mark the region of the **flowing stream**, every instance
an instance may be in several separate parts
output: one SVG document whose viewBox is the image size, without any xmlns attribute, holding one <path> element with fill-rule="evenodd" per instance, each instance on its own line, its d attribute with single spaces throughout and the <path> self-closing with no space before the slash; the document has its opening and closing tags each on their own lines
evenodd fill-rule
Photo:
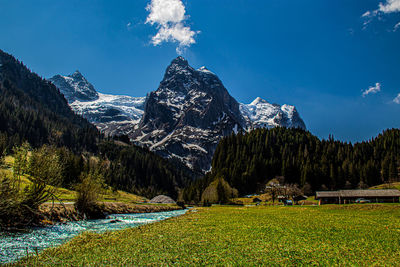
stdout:
<svg viewBox="0 0 400 267">
<path fill-rule="evenodd" d="M 169 218 L 179 216 L 185 214 L 187 210 L 177 210 L 175 211 L 151 213 L 132 214 L 110 215 L 105 219 L 80 221 L 54 225 L 53 226 L 32 228 L 19 232 L 0 232 L 0 264 L 9 263 L 17 260 L 27 255 L 27 253 L 39 252 L 44 249 L 62 244 L 83 231 L 92 231 L 98 233 L 123 229 L 138 226 L 163 220 Z"/>
</svg>

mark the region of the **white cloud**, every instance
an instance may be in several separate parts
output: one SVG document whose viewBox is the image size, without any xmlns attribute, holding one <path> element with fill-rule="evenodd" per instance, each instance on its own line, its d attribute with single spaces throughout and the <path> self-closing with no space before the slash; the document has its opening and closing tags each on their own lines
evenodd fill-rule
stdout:
<svg viewBox="0 0 400 267">
<path fill-rule="evenodd" d="M 385 2 L 384 3 L 380 2 L 378 6 L 378 9 L 371 11 L 367 11 L 361 16 L 364 20 L 363 27 L 364 30 L 369 25 L 376 16 L 378 16 L 378 19 L 381 19 L 380 15 L 385 14 L 391 13 L 400 12 L 400 0 L 385 0 Z M 396 31 L 399 26 L 400 28 L 400 23 L 399 23 L 394 26 L 393 31 Z"/>
<path fill-rule="evenodd" d="M 371 16 L 371 12 L 369 11 L 367 11 L 361 16 L 365 18 L 366 17 L 370 17 Z"/>
<path fill-rule="evenodd" d="M 384 13 L 400 12 L 400 0 L 386 0 L 386 3 L 379 3 L 379 8 L 378 10 Z"/>
<path fill-rule="evenodd" d="M 364 92 L 363 90 L 362 96 L 365 97 L 370 94 L 375 94 L 381 91 L 381 85 L 380 83 L 376 83 L 375 86 L 371 86 L 367 89 Z"/>
<path fill-rule="evenodd" d="M 159 45 L 164 42 L 178 42 L 177 53 L 181 54 L 183 50 L 196 42 L 194 38 L 198 32 L 193 31 L 190 27 L 185 25 L 187 18 L 185 7 L 181 0 L 151 0 L 151 2 L 147 5 L 146 10 L 150 12 L 145 23 L 157 26 L 158 31 L 156 35 L 152 37 L 152 41 L 151 42 L 154 46 Z"/>
<path fill-rule="evenodd" d="M 397 96 L 397 98 L 396 96 L 393 100 L 394 103 L 399 104 L 400 104 L 400 92 Z"/>
</svg>

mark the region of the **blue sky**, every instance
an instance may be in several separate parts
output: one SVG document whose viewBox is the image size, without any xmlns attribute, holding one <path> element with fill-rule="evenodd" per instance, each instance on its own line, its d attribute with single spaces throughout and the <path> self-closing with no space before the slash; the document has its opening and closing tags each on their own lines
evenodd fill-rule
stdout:
<svg viewBox="0 0 400 267">
<path fill-rule="evenodd" d="M 338 139 L 348 141 L 368 140 L 384 129 L 400 127 L 400 105 L 393 101 L 400 91 L 400 0 L 308 0 L 298 1 L 267 0 L 163 0 L 182 3 L 185 14 L 177 13 L 168 20 L 168 14 L 159 14 L 156 7 L 146 9 L 152 0 L 79 1 L 75 0 L 0 0 L 0 49 L 12 54 L 41 76 L 50 77 L 56 74 L 70 74 L 78 68 L 100 92 L 141 96 L 157 88 L 170 61 L 177 56 L 177 48 L 193 67 L 205 66 L 217 74 L 228 90 L 239 102 L 248 103 L 258 96 L 272 103 L 295 105 L 312 133 L 324 139 L 331 133 Z M 158 45 L 153 45 L 156 35 L 164 30 L 164 36 L 158 35 Z M 173 37 L 181 42 L 172 42 Z"/>
</svg>

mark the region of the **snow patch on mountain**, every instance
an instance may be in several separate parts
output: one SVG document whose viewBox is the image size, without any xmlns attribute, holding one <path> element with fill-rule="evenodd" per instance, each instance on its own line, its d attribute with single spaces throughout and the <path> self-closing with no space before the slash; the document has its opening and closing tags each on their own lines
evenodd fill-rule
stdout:
<svg viewBox="0 0 400 267">
<path fill-rule="evenodd" d="M 112 120 L 121 121 L 129 121 L 133 124 L 137 124 L 140 120 L 143 115 L 143 110 L 145 101 L 145 97 L 135 97 L 119 95 L 114 95 L 98 93 L 98 99 L 91 101 L 82 101 L 76 100 L 70 104 L 70 105 L 76 113 L 80 114 L 90 119 L 93 123 L 99 122 L 103 122 Z M 118 111 L 118 118 L 115 117 L 115 112 L 109 112 L 113 110 Z"/>
<path fill-rule="evenodd" d="M 68 102 L 71 103 L 76 100 L 83 101 L 92 101 L 98 99 L 99 96 L 95 89 L 93 85 L 87 81 L 85 77 L 77 70 L 72 74 L 67 76 L 57 75 L 49 79 L 59 89 L 61 93 L 63 93 Z"/>
<path fill-rule="evenodd" d="M 57 75 L 49 79 L 60 91 L 65 96 L 71 107 L 76 113 L 81 115 L 97 126 L 100 131 L 108 135 L 113 135 L 128 134 L 132 133 L 142 117 L 146 98 L 144 97 L 135 97 L 120 95 L 115 95 L 98 93 L 93 86 L 83 76 L 78 70 L 71 75 L 65 76 L 61 75 Z"/>
<path fill-rule="evenodd" d="M 255 128 L 265 128 L 278 127 L 276 126 L 299 128 L 305 129 L 306 127 L 303 121 L 300 117 L 295 107 L 294 106 L 285 104 L 281 106 L 277 104 L 271 104 L 265 100 L 257 97 L 254 101 L 249 104 L 240 104 L 240 110 L 242 114 L 246 121 L 247 129 L 248 130 Z"/>
</svg>

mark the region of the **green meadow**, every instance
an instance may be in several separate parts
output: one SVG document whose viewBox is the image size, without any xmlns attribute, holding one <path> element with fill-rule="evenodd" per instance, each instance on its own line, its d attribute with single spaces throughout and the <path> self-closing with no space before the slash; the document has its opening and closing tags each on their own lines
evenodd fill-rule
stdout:
<svg viewBox="0 0 400 267">
<path fill-rule="evenodd" d="M 74 238 L 63 246 L 46 250 L 37 257 L 31 257 L 18 263 L 32 265 L 65 265 L 69 266 L 96 265 L 210 265 L 353 265 L 399 266 L 400 258 L 400 205 L 376 205 L 336 205 L 299 207 L 265 206 L 241 207 L 215 206 L 208 208 L 197 208 L 180 217 L 136 228 L 102 234 L 84 233 Z"/>
</svg>

